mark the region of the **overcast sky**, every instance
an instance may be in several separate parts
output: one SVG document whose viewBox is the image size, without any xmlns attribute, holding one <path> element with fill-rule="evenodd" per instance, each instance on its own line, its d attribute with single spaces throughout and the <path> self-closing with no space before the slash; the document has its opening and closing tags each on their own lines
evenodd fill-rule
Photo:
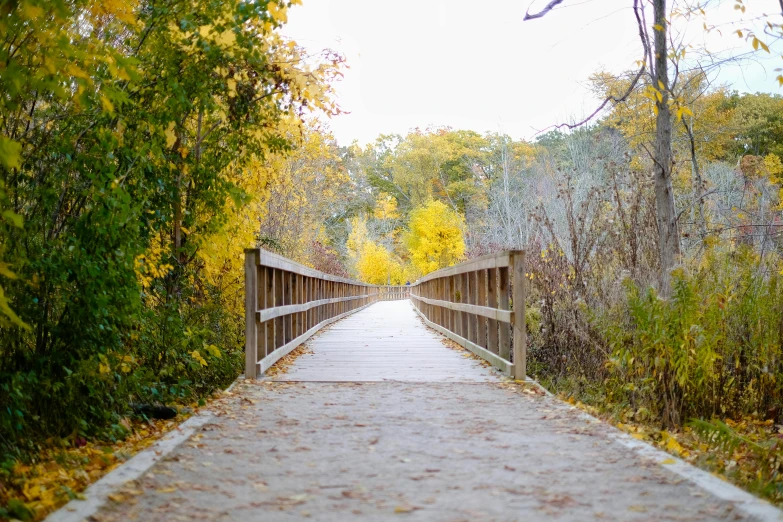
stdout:
<svg viewBox="0 0 783 522">
<path fill-rule="evenodd" d="M 540 20 L 521 21 L 530 3 L 525 0 L 314 0 L 303 0 L 303 5 L 292 8 L 284 33 L 312 52 L 328 47 L 345 54 L 350 68 L 336 88 L 342 109 L 351 113 L 333 118 L 329 124 L 340 144 L 372 142 L 380 133 L 405 133 L 413 128 L 434 125 L 479 131 L 501 131 L 515 138 L 529 139 L 544 128 L 591 113 L 598 102 L 587 89 L 589 75 L 601 69 L 616 73 L 633 68 L 642 54 L 630 0 L 569 0 Z M 699 19 L 682 28 L 686 40 L 699 47 L 704 41 L 712 52 L 733 47 L 742 50 L 750 49 L 750 44 L 739 39 L 725 23 L 740 16 L 733 8 L 734 0 L 728 0 L 708 11 L 707 22 L 722 28 L 722 36 L 715 31 L 705 36 Z M 742 92 L 779 92 L 773 69 L 783 65 L 779 51 L 774 60 L 723 67 L 717 79 Z M 780 13 L 777 0 L 754 0 L 743 17 L 749 20 L 765 12 Z M 546 1 L 533 2 L 531 12 L 543 7 Z M 739 27 L 748 27 L 752 22 L 742 22 Z"/>
</svg>

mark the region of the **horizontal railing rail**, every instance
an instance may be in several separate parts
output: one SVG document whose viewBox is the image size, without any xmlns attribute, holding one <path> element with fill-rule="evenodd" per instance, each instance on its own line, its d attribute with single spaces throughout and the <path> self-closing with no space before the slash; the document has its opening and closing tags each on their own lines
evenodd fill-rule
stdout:
<svg viewBox="0 0 783 522">
<path fill-rule="evenodd" d="M 405 300 L 409 298 L 410 290 L 410 286 L 380 286 L 379 289 L 379 301 L 386 301 Z"/>
<path fill-rule="evenodd" d="M 526 370 L 525 289 L 524 251 L 505 251 L 481 257 L 428 274 L 411 286 L 410 297 L 416 311 L 428 325 L 489 362 L 500 370 L 516 379 L 525 380 Z"/>
<path fill-rule="evenodd" d="M 263 249 L 247 249 L 245 253 L 245 317 L 246 321 L 245 374 L 247 378 L 254 378 L 263 373 L 281 358 L 303 343 L 323 327 L 362 309 L 379 300 L 399 300 L 408 298 L 408 287 L 396 286 L 376 286 L 320 272 Z"/>
</svg>

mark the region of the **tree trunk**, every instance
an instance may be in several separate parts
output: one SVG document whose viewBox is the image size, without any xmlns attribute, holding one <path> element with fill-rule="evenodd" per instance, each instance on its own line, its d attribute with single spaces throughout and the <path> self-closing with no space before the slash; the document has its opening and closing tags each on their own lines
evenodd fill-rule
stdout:
<svg viewBox="0 0 783 522">
<path fill-rule="evenodd" d="M 679 260 L 680 250 L 678 226 L 671 179 L 673 158 L 671 146 L 672 134 L 672 119 L 668 103 L 669 95 L 667 37 L 666 0 L 653 0 L 655 25 L 654 36 L 655 88 L 659 90 L 661 96 L 657 102 L 656 138 L 654 156 L 654 180 L 656 196 L 656 214 L 659 237 L 659 248 L 661 267 L 661 293 L 665 298 L 671 294 L 671 271 Z"/>
</svg>

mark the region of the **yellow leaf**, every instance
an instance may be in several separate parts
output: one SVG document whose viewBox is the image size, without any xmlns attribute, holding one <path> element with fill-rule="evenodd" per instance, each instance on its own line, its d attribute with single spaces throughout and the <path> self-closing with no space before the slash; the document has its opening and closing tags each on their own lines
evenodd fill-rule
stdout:
<svg viewBox="0 0 783 522">
<path fill-rule="evenodd" d="M 231 30 L 227 30 L 222 33 L 215 39 L 216 43 L 223 46 L 228 47 L 234 44 L 236 40 L 236 34 Z"/>
<path fill-rule="evenodd" d="M 88 73 L 76 65 L 71 63 L 66 69 L 68 74 L 74 77 L 81 78 L 89 80 L 90 77 Z"/>
<path fill-rule="evenodd" d="M 114 112 L 114 106 L 112 102 L 104 95 L 102 95 L 100 99 L 103 108 L 105 112 L 112 113 Z"/>
<path fill-rule="evenodd" d="M 44 15 L 44 10 L 37 6 L 32 5 L 28 2 L 25 2 L 23 5 L 22 11 L 25 17 L 30 20 L 33 20 L 40 17 Z"/>
<path fill-rule="evenodd" d="M 21 152 L 22 148 L 21 144 L 2 135 L 0 135 L 0 164 L 10 168 L 19 168 L 21 165 Z"/>
<path fill-rule="evenodd" d="M 660 462 L 660 464 L 665 465 L 669 465 L 674 464 L 678 461 L 672 458 L 668 458 Z"/>
<path fill-rule="evenodd" d="M 287 8 L 278 4 L 275 2 L 269 2 L 267 5 L 268 12 L 272 19 L 279 22 L 283 23 L 287 23 Z"/>
<path fill-rule="evenodd" d="M 165 132 L 167 147 L 171 148 L 177 140 L 176 135 L 174 131 L 175 127 L 175 122 L 170 122 Z"/>
<path fill-rule="evenodd" d="M 679 456 L 684 453 L 684 449 L 674 437 L 666 431 L 662 431 L 661 434 L 662 438 L 665 442 L 666 450 Z"/>
<path fill-rule="evenodd" d="M 190 352 L 191 357 L 201 364 L 201 366 L 208 366 L 207 362 L 203 357 L 198 350 L 193 350 L 195 351 Z"/>
<path fill-rule="evenodd" d="M 659 24 L 655 24 L 654 26 L 653 24 L 653 28 L 658 31 L 663 31 L 665 30 L 663 26 Z"/>
</svg>

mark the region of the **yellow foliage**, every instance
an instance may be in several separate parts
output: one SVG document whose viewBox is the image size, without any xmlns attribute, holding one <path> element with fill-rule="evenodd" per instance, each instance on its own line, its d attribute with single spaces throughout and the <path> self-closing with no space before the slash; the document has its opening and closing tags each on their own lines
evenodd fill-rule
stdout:
<svg viewBox="0 0 783 522">
<path fill-rule="evenodd" d="M 363 251 L 364 244 L 368 241 L 368 237 L 367 222 L 366 218 L 357 216 L 350 220 L 350 232 L 346 244 L 346 248 L 349 256 L 355 264 L 357 262 Z"/>
<path fill-rule="evenodd" d="M 358 275 L 361 280 L 369 284 L 384 285 L 388 284 L 397 285 L 402 284 L 403 273 L 403 269 L 400 263 L 395 260 L 390 252 L 382 246 L 370 240 L 365 240 L 361 248 L 360 255 L 356 264 Z"/>
<path fill-rule="evenodd" d="M 143 289 L 148 290 L 155 279 L 163 278 L 173 269 L 173 265 L 163 262 L 163 257 L 166 252 L 160 236 L 156 236 L 151 242 L 150 246 L 145 254 L 138 255 L 134 260 L 135 272 L 138 279 Z"/>
<path fill-rule="evenodd" d="M 217 358 L 222 358 L 222 353 L 218 347 L 214 345 L 210 344 L 211 345 L 205 345 L 205 349 L 208 353 Z"/>
<path fill-rule="evenodd" d="M 200 363 L 200 365 L 206 367 L 208 364 L 206 360 L 203 357 L 198 350 L 193 350 L 193 351 L 189 353 L 193 359 Z"/>
<path fill-rule="evenodd" d="M 311 246 L 316 240 L 325 245 L 329 243 L 329 239 L 322 229 L 323 222 L 333 215 L 335 207 L 348 198 L 350 193 L 350 179 L 340 157 L 338 147 L 331 133 L 319 127 L 318 122 L 311 122 L 291 132 L 291 136 L 299 135 L 295 149 L 285 156 L 277 155 L 270 157 L 265 167 L 273 174 L 274 182 L 270 184 L 267 210 L 261 221 L 262 236 L 273 241 L 277 252 L 289 258 L 311 266 Z"/>
<path fill-rule="evenodd" d="M 198 254 L 203 264 L 203 276 L 209 284 L 220 290 L 224 300 L 223 305 L 239 318 L 243 313 L 244 308 L 242 279 L 244 259 L 244 248 L 254 245 L 259 221 L 266 213 L 266 205 L 269 195 L 269 185 L 274 179 L 274 173 L 267 169 L 261 161 L 257 159 L 248 168 L 232 172 L 230 176 L 233 182 L 251 196 L 251 200 L 244 204 L 230 200 L 225 201 L 224 211 L 226 216 L 225 225 L 203 239 Z"/>
<path fill-rule="evenodd" d="M 444 267 L 451 266 L 463 259 L 465 250 L 465 246 L 463 234 L 464 226 L 464 221 L 463 217 L 440 201 L 431 200 L 424 205 L 413 210 L 410 214 L 410 219 L 407 232 L 405 236 L 405 241 L 412 264 L 422 274 L 426 274 Z"/>
<path fill-rule="evenodd" d="M 781 174 L 783 174 L 783 163 L 777 155 L 773 154 L 768 154 L 763 161 L 763 167 L 770 180 L 774 183 L 781 183 Z"/>
<path fill-rule="evenodd" d="M 224 298 L 223 305 L 239 318 L 243 316 L 244 298 L 242 278 L 245 248 L 256 244 L 260 225 L 275 220 L 269 227 L 278 232 L 281 254 L 309 265 L 306 257 L 310 243 L 320 238 L 324 242 L 323 234 L 318 224 L 330 206 L 340 195 L 349 178 L 339 166 L 331 135 L 312 124 L 303 124 L 299 121 L 288 121 L 286 130 L 295 142 L 295 149 L 287 153 L 271 154 L 265 159 L 255 158 L 247 169 L 230 169 L 226 177 L 245 192 L 249 200 L 242 201 L 226 200 L 224 210 L 224 225 L 209 235 L 200 243 L 199 256 L 204 265 L 203 276 L 209 284 L 218 289 Z"/>
<path fill-rule="evenodd" d="M 178 422 L 170 420 L 164 421 L 154 419 L 134 420 L 125 418 L 118 423 L 128 434 L 121 442 L 89 443 L 82 446 L 65 449 L 57 444 L 43 449 L 29 465 L 18 461 L 13 465 L 10 475 L 3 485 L 5 489 L 0 492 L 0 505 L 5 504 L 9 497 L 21 500 L 30 511 L 34 520 L 42 520 L 48 514 L 69 501 L 75 494 L 77 498 L 83 498 L 81 493 L 87 486 L 127 460 L 128 456 L 149 446 L 163 435 L 177 426 Z M 127 485 L 112 495 L 115 499 L 126 499 L 139 495 L 143 492 Z"/>
<path fill-rule="evenodd" d="M 398 210 L 398 206 L 396 198 L 389 194 L 381 191 L 376 198 L 374 213 L 375 218 L 380 219 L 396 219 L 400 217 Z"/>
</svg>

